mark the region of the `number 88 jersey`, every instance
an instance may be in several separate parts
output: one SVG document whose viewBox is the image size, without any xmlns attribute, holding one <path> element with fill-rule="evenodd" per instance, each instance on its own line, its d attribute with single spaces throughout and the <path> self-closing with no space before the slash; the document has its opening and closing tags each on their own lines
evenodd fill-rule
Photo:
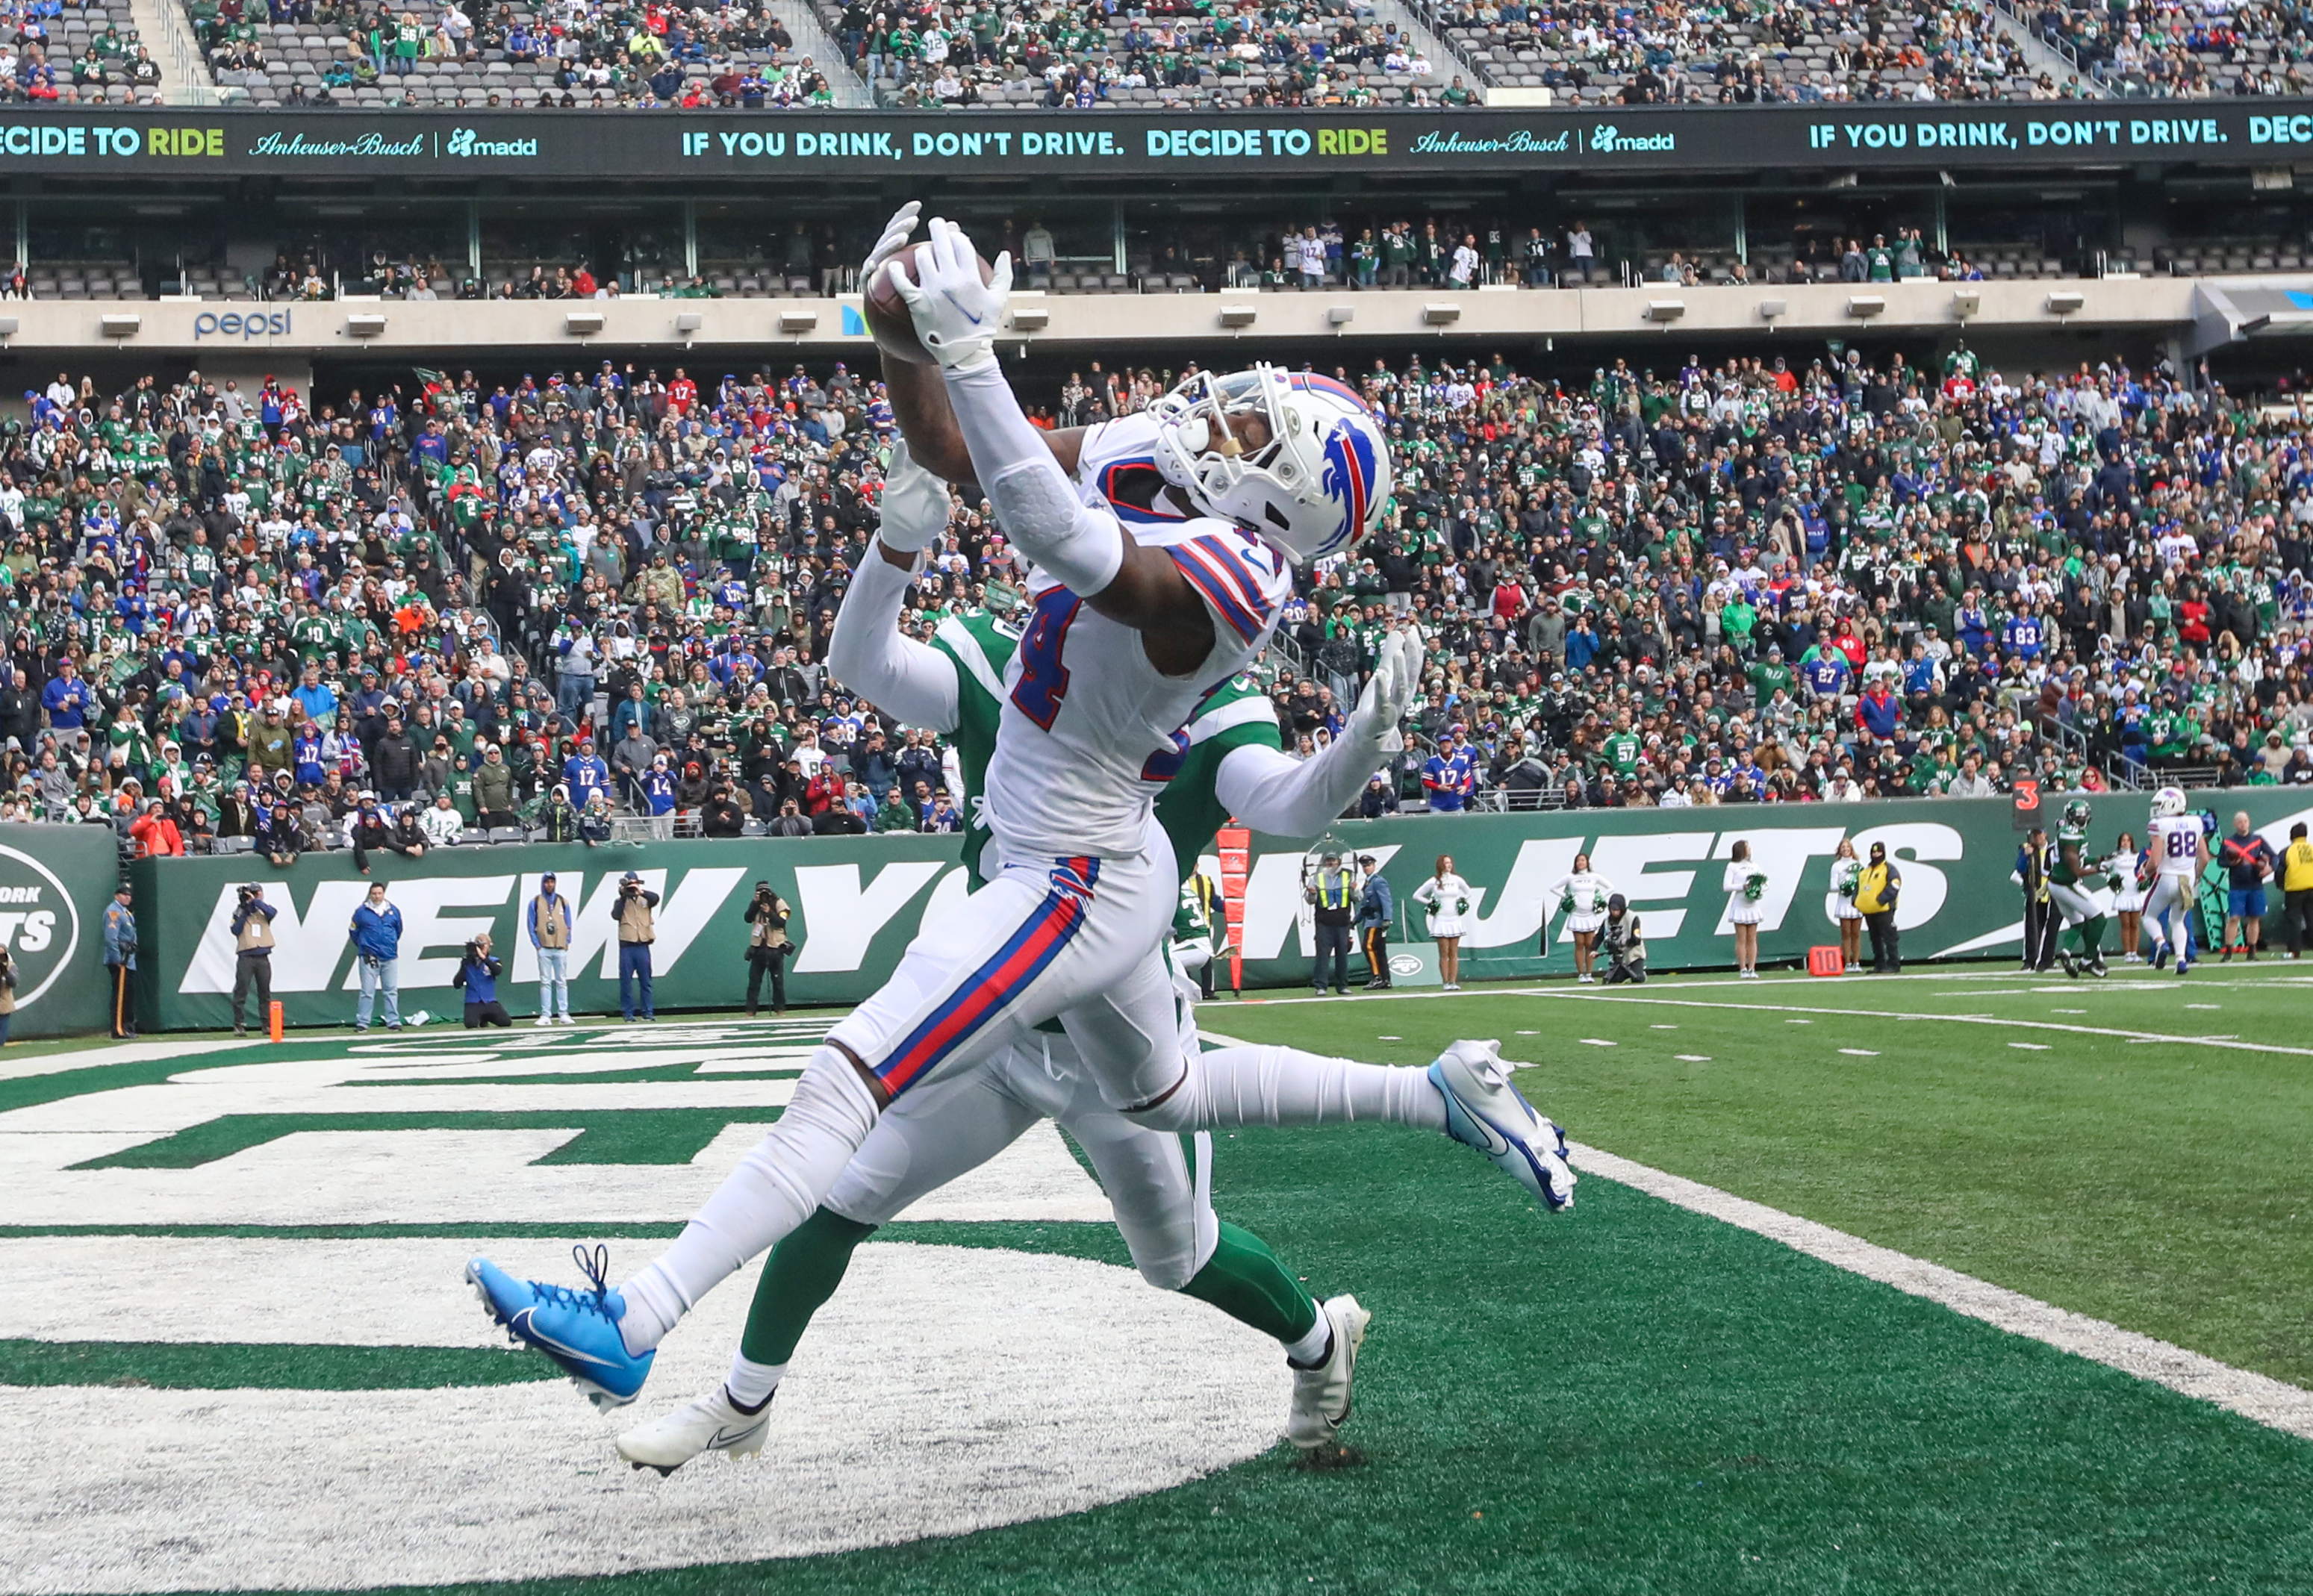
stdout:
<svg viewBox="0 0 2313 1596">
<path fill-rule="evenodd" d="M 2201 872 L 2204 841 L 2201 821 L 2194 814 L 2154 817 L 2149 822 L 2150 854 L 2156 874 L 2179 876 L 2196 881 Z"/>
<path fill-rule="evenodd" d="M 1008 846 L 1036 854 L 1117 856 L 1139 852 L 1151 806 L 1165 778 L 1175 736 L 1209 690 L 1246 669 L 1265 647 L 1291 590 L 1291 569 L 1283 553 L 1258 536 L 1225 522 L 1200 518 L 1165 523 L 1128 522 L 1123 530 L 1143 546 L 1163 548 L 1203 601 L 1213 626 L 1214 646 L 1192 673 L 1165 677 L 1148 661 L 1139 632 L 1104 616 L 1041 568 L 1029 574 L 1033 605 L 1006 676 L 1002 719 L 988 776 L 987 818 L 997 837 Z M 1086 490 L 1086 503 L 1107 509 L 1094 492 Z"/>
</svg>

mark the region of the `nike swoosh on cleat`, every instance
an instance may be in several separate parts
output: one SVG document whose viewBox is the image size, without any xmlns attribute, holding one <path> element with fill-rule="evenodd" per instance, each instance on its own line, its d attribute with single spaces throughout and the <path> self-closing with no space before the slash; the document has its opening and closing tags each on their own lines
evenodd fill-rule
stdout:
<svg viewBox="0 0 2313 1596">
<path fill-rule="evenodd" d="M 532 1320 L 533 1311 L 526 1308 L 518 1312 L 507 1326 L 542 1352 L 569 1359 L 591 1368 L 611 1368 L 607 1361 L 564 1345 L 536 1329 Z"/>
<path fill-rule="evenodd" d="M 1471 1127 L 1483 1134 L 1487 1140 L 1481 1149 L 1491 1156 L 1499 1156 L 1510 1151 L 1513 1144 L 1491 1121 L 1474 1110 L 1464 1101 L 1461 1105 L 1464 1118 Z"/>
</svg>

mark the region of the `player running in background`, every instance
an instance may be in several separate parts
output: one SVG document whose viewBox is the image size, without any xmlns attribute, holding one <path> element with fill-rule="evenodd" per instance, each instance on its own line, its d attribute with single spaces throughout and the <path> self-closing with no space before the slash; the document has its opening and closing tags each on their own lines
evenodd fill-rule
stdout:
<svg viewBox="0 0 2313 1596">
<path fill-rule="evenodd" d="M 2154 794 L 2148 829 L 2149 849 L 2155 874 L 2144 914 L 2160 943 L 2151 962 L 2156 970 L 2173 955 L 2179 977 L 2188 973 L 2191 964 L 2188 918 L 2194 911 L 2204 855 L 2203 829 L 2198 817 L 2187 814 L 2185 794 L 2176 786 L 2164 786 Z"/>
<path fill-rule="evenodd" d="M 1227 1068 L 1181 1051 L 1163 943 L 1178 896 L 1170 846 L 1150 811 L 1183 728 L 1209 688 L 1236 675 L 1265 648 L 1291 586 L 1290 566 L 1346 549 L 1378 524 L 1391 482 L 1386 443 L 1374 417 L 1343 384 L 1260 368 L 1228 390 L 1200 376 L 1161 406 L 1156 456 L 1167 487 L 1198 513 L 1166 524 L 1129 523 L 1069 478 L 1011 392 L 993 348 L 1010 285 L 1007 257 L 984 283 L 969 239 L 935 217 L 911 279 L 891 272 L 931 354 L 974 478 L 1030 570 L 1031 613 L 1008 672 L 981 811 L 994 839 L 981 859 L 989 883 L 911 943 L 891 978 L 813 1053 L 784 1115 L 655 1261 L 612 1292 L 595 1253 L 588 1291 L 513 1279 L 479 1258 L 467 1269 L 493 1318 L 555 1362 L 604 1407 L 634 1399 L 659 1342 L 705 1293 L 810 1218 L 892 1102 L 937 1075 L 969 1069 L 1058 1017 L 1108 1106 L 1156 1131 L 1185 1132 L 1228 1122 L 1315 1125 L 1376 1118 L 1441 1130 L 1485 1153 L 1551 1208 L 1571 1201 L 1559 1132 L 1518 1096 L 1499 1060 L 1448 1049 L 1427 1074 L 1262 1049 Z M 869 259 L 879 269 L 913 232 L 912 212 L 901 213 Z M 880 547 L 868 559 L 911 570 L 917 552 Z"/>
<path fill-rule="evenodd" d="M 2076 978 L 2084 972 L 2100 978 L 2108 973 L 2102 953 L 2102 937 L 2107 916 L 2105 891 L 2112 885 L 2104 868 L 2087 859 L 2087 831 L 2093 814 L 2088 801 L 2075 798 L 2064 805 L 2048 879 L 2051 908 L 2061 916 L 2062 927 L 2076 934 L 2080 945 L 2080 959 L 2061 947 L 2061 931 L 2057 938 L 2058 956 L 2068 976 Z"/>
<path fill-rule="evenodd" d="M 1090 1160 L 1139 1271 L 1151 1285 L 1200 1298 L 1280 1342 L 1294 1372 L 1288 1435 L 1305 1450 L 1332 1440 L 1349 1414 L 1355 1359 L 1369 1316 L 1351 1295 L 1316 1303 L 1258 1238 L 1217 1219 L 1209 1203 L 1210 1136 L 1173 1136 L 1136 1125 L 1103 1103 L 1064 1030 L 1055 1025 L 963 1072 L 910 1092 L 889 1109 L 818 1210 L 770 1253 L 730 1376 L 714 1391 L 620 1436 L 618 1449 L 632 1464 L 669 1473 L 705 1449 L 750 1456 L 764 1444 L 770 1401 L 805 1328 L 841 1281 L 856 1246 L 920 1197 L 994 1157 L 1042 1118 L 1056 1118 Z M 1155 803 L 1183 879 L 1230 815 L 1271 836 L 1315 835 L 1353 800 L 1404 708 L 1420 669 L 1418 635 L 1394 633 L 1341 739 L 1307 762 L 1286 757 L 1270 703 L 1249 677 L 1232 679 L 1206 697 L 1184 731 L 1179 767 Z M 969 794 L 982 793 L 1001 708 L 1001 684 L 1019 643 L 1019 630 L 986 615 L 943 618 L 928 645 L 897 629 L 909 575 L 879 559 L 867 565 L 838 616 L 828 665 L 840 680 L 910 727 L 940 731 L 952 738 Z M 936 544 L 948 522 L 947 488 L 910 460 L 902 443 L 887 470 L 880 539 L 902 548 Z M 1209 943 L 1175 918 L 1174 964 L 1180 1047 L 1199 1051 L 1193 1013 L 1196 987 L 1183 943 Z M 992 836 L 977 821 L 967 830 L 964 858 L 974 889 Z"/>
</svg>

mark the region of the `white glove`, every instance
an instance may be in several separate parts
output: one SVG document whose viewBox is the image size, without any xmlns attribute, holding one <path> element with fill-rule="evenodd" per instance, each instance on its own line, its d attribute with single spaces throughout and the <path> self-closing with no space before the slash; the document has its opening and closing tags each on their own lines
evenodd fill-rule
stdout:
<svg viewBox="0 0 2313 1596">
<path fill-rule="evenodd" d="M 859 279 L 863 292 L 876 272 L 899 254 L 912 234 L 921 208 L 921 202 L 911 200 L 902 206 L 891 217 L 877 241 L 868 253 L 860 269 Z"/>
<path fill-rule="evenodd" d="M 951 503 L 947 485 L 913 460 L 903 440 L 895 443 L 884 476 L 878 539 L 894 551 L 911 553 L 927 549 L 945 534 L 949 522 Z"/>
<path fill-rule="evenodd" d="M 946 372 L 977 369 L 994 363 L 993 346 L 1012 282 L 1012 267 L 1008 250 L 995 259 L 991 281 L 981 282 L 974 247 L 962 231 L 937 216 L 928 223 L 929 241 L 916 249 L 917 280 L 911 282 L 895 262 L 888 267 L 891 285 L 908 305 L 919 339 Z"/>
<path fill-rule="evenodd" d="M 1384 644 L 1372 675 L 1347 722 L 1347 736 L 1376 751 L 1395 752 L 1404 746 L 1399 725 L 1420 684 L 1424 652 L 1419 630 L 1412 627 L 1390 635 Z"/>
</svg>

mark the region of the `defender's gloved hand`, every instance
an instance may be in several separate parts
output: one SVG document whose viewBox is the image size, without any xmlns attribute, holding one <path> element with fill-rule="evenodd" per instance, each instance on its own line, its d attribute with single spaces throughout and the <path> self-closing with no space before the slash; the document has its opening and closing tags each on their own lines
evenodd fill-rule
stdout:
<svg viewBox="0 0 2313 1596">
<path fill-rule="evenodd" d="M 881 504 L 880 541 L 898 552 L 919 552 L 939 540 L 949 525 L 951 504 L 947 484 L 913 461 L 903 439 L 895 443 L 886 469 Z"/>
<path fill-rule="evenodd" d="M 1372 675 L 1346 723 L 1346 734 L 1364 746 L 1381 751 L 1396 751 L 1403 746 L 1399 725 L 1420 684 L 1425 651 L 1418 628 L 1410 627 L 1393 634 L 1384 644 Z"/>
</svg>

